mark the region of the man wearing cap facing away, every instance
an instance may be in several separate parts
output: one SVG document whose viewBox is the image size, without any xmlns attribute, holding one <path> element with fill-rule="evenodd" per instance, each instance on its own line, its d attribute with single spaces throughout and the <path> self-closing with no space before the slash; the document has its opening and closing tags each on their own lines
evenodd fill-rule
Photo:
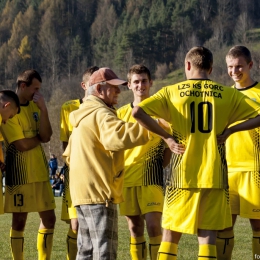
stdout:
<svg viewBox="0 0 260 260">
<path fill-rule="evenodd" d="M 66 149 L 63 155 L 70 168 L 70 189 L 72 201 L 77 210 L 79 226 L 77 243 L 78 245 L 77 260 L 96 259 L 109 260 L 113 260 L 117 258 L 118 233 L 118 223 L 117 204 L 123 201 L 122 195 L 124 171 L 124 150 L 146 143 L 148 140 L 148 132 L 137 123 L 127 123 L 117 118 L 116 112 L 113 106 L 117 103 L 118 96 L 120 92 L 119 85 L 126 85 L 127 82 L 118 78 L 116 74 L 109 68 L 101 68 L 92 74 L 89 80 L 88 96 L 85 102 L 81 105 L 79 109 L 70 114 L 70 121 L 73 126 L 73 131 Z"/>
</svg>

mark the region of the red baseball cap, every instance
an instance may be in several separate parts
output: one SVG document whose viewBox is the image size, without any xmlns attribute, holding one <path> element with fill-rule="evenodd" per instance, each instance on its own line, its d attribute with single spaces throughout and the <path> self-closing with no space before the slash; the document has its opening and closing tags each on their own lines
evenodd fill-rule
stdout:
<svg viewBox="0 0 260 260">
<path fill-rule="evenodd" d="M 127 81 L 125 81 L 121 79 L 119 79 L 115 73 L 109 68 L 107 67 L 102 67 L 104 68 L 99 68 L 99 70 L 95 71 L 90 77 L 89 82 L 89 86 L 102 82 L 106 82 L 112 85 L 127 85 Z"/>
</svg>

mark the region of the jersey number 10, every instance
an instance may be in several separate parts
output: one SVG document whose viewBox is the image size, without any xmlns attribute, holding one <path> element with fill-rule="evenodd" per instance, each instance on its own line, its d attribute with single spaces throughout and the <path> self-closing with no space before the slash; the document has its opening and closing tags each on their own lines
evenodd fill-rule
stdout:
<svg viewBox="0 0 260 260">
<path fill-rule="evenodd" d="M 197 107 L 198 126 L 198 130 L 202 133 L 208 133 L 212 131 L 212 104 L 209 102 L 200 102 Z M 194 100 L 190 105 L 191 123 L 191 133 L 195 133 L 196 112 L 195 104 Z M 204 119 L 205 121 L 204 114 L 204 109 L 206 111 L 205 109 L 207 109 L 207 126 L 204 125 Z"/>
</svg>

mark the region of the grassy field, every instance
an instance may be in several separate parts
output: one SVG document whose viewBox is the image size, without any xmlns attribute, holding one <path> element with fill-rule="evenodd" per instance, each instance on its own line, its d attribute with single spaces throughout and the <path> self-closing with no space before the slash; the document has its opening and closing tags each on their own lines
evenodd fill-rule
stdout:
<svg viewBox="0 0 260 260">
<path fill-rule="evenodd" d="M 238 218 L 235 231 L 236 238 L 235 239 L 235 246 L 232 260 L 248 260 L 252 259 L 251 254 L 251 232 L 248 220 Z M 56 197 L 56 203 L 57 207 L 56 212 L 57 220 L 54 238 L 52 257 L 53 260 L 66 260 L 66 236 L 68 228 L 67 224 L 60 220 L 61 202 L 61 197 Z M 30 213 L 27 222 L 25 233 L 25 260 L 36 260 L 37 258 L 36 241 L 39 222 L 39 218 L 37 213 Z M 11 214 L 5 214 L 0 217 L 0 260 L 12 260 L 9 245 L 9 233 L 11 222 Z M 198 245 L 196 236 L 188 235 L 183 235 L 179 244 L 178 259 L 193 260 L 197 260 Z M 129 236 L 125 218 L 120 216 L 119 219 L 119 239 L 118 260 L 130 260 L 129 249 Z"/>
</svg>

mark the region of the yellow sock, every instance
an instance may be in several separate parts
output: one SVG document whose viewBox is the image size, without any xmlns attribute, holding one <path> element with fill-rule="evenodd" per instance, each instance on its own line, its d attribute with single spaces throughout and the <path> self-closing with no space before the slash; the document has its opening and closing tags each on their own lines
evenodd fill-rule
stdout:
<svg viewBox="0 0 260 260">
<path fill-rule="evenodd" d="M 254 231 L 253 232 L 252 245 L 253 259 L 260 259 L 260 232 Z"/>
<path fill-rule="evenodd" d="M 142 237 L 131 237 L 130 244 L 130 251 L 131 259 L 134 260 L 146 260 L 147 256 L 147 252 L 146 243 L 144 236 L 140 236 Z"/>
<path fill-rule="evenodd" d="M 202 244 L 204 245 L 199 245 L 199 249 L 198 260 L 208 260 L 217 259 L 216 256 L 216 247 L 215 245 L 207 244 Z"/>
<path fill-rule="evenodd" d="M 161 244 L 159 248 L 158 255 L 158 260 L 175 260 L 177 259 L 177 255 L 178 245 L 174 243 L 168 242 L 161 242 Z"/>
<path fill-rule="evenodd" d="M 24 238 L 24 233 L 23 231 L 19 231 L 13 230 L 11 227 L 10 232 L 10 243 L 13 260 L 23 260 L 24 258 L 23 254 Z"/>
<path fill-rule="evenodd" d="M 216 243 L 217 251 L 217 259 L 220 260 L 231 260 L 232 253 L 234 246 L 234 234 L 233 230 L 227 230 L 229 231 L 218 232 L 217 237 Z"/>
<path fill-rule="evenodd" d="M 53 235 L 54 229 L 39 229 L 38 231 L 37 244 L 38 256 L 38 260 L 49 260 L 51 259 L 51 255 L 53 240 Z"/>
<path fill-rule="evenodd" d="M 162 235 L 154 237 L 152 237 L 148 238 L 150 239 L 149 242 L 149 246 L 150 260 L 156 260 L 157 258 L 157 256 L 160 245 L 162 237 Z"/>
<path fill-rule="evenodd" d="M 77 231 L 70 228 L 67 234 L 67 260 L 74 260 L 76 259 L 77 251 Z"/>
</svg>

